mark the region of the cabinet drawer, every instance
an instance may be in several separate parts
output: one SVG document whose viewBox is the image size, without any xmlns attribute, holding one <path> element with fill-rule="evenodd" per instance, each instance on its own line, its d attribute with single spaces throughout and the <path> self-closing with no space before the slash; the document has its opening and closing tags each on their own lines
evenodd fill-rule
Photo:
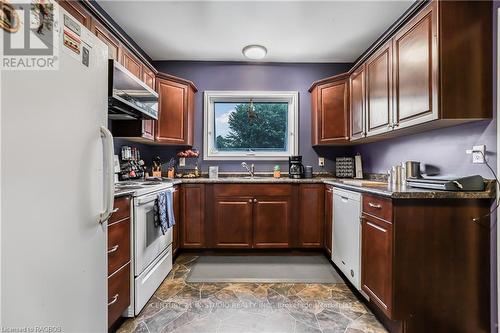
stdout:
<svg viewBox="0 0 500 333">
<path fill-rule="evenodd" d="M 120 317 L 123 312 L 130 304 L 130 264 L 127 264 L 114 274 L 108 278 L 108 328 Z"/>
<path fill-rule="evenodd" d="M 130 261 L 130 245 L 131 241 L 130 236 L 130 218 L 113 224 L 108 227 L 108 275 L 110 275 L 125 264 Z"/>
<path fill-rule="evenodd" d="M 392 200 L 388 199 L 377 196 L 365 194 L 363 197 L 363 213 L 365 213 L 382 219 L 387 221 L 392 222 Z"/>
<path fill-rule="evenodd" d="M 119 221 L 130 216 L 130 197 L 128 196 L 125 196 L 121 197 L 115 198 L 114 205 L 114 209 L 118 208 L 118 209 L 110 218 L 108 222 L 108 224 Z"/>
</svg>

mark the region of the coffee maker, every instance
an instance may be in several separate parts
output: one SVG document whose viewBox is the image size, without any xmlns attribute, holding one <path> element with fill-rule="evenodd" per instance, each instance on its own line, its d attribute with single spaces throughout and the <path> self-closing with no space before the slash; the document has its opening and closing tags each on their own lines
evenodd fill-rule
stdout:
<svg viewBox="0 0 500 333">
<path fill-rule="evenodd" d="M 302 163 L 302 156 L 290 156 L 289 159 L 289 178 L 297 179 L 302 178 L 304 178 L 304 167 Z"/>
</svg>

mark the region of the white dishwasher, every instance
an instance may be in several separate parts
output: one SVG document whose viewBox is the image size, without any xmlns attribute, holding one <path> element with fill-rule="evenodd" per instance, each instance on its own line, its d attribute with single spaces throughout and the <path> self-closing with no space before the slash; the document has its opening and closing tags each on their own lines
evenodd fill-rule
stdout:
<svg viewBox="0 0 500 333">
<path fill-rule="evenodd" d="M 334 188 L 333 193 L 333 219 L 332 238 L 333 242 L 332 255 L 332 260 L 357 289 L 361 291 L 361 270 L 360 266 L 361 260 L 361 225 L 360 221 L 361 213 L 361 203 L 362 197 L 360 193 Z"/>
</svg>

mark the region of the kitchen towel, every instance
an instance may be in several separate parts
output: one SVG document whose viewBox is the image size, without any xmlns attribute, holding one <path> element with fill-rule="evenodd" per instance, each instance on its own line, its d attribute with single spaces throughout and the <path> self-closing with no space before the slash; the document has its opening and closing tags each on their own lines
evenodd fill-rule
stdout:
<svg viewBox="0 0 500 333">
<path fill-rule="evenodd" d="M 155 212 L 154 217 L 155 226 L 160 228 L 162 232 L 163 236 L 165 234 L 168 228 L 167 205 L 167 191 L 163 192 L 158 193 L 156 200 L 155 199 L 154 212 Z"/>
<path fill-rule="evenodd" d="M 175 219 L 173 207 L 173 190 L 168 190 L 170 191 L 166 191 L 166 200 L 167 220 L 167 225 L 169 229 L 175 225 Z"/>
</svg>

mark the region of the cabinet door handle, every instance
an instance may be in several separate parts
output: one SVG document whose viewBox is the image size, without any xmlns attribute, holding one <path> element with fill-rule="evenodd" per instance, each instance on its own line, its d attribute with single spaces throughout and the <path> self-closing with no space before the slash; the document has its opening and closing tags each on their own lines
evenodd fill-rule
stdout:
<svg viewBox="0 0 500 333">
<path fill-rule="evenodd" d="M 248 199 L 248 203 L 252 203 L 252 199 Z"/>
<path fill-rule="evenodd" d="M 110 254 L 114 252 L 116 252 L 119 247 L 119 245 L 115 245 L 106 252 L 109 254 Z"/>
<path fill-rule="evenodd" d="M 108 302 L 108 306 L 110 306 L 117 302 L 119 297 L 119 294 L 115 294 L 110 302 Z"/>
<path fill-rule="evenodd" d="M 256 203 L 258 202 L 257 199 L 253 199 L 253 202 Z"/>
<path fill-rule="evenodd" d="M 379 204 L 375 204 L 371 202 L 368 203 L 368 204 L 370 207 L 378 209 L 382 208 L 383 207 Z"/>
</svg>

